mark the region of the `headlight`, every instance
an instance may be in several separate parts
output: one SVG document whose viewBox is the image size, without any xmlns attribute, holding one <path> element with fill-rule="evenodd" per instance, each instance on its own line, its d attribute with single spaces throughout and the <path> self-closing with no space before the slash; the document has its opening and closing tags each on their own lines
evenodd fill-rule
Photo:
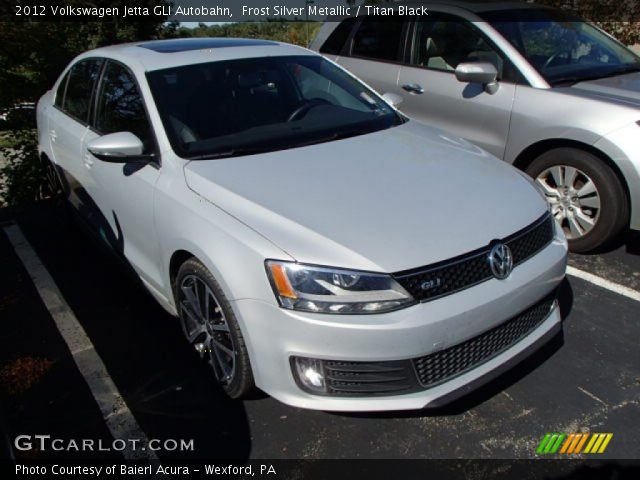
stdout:
<svg viewBox="0 0 640 480">
<path fill-rule="evenodd" d="M 320 313 L 347 314 L 369 314 L 386 312 L 409 306 L 416 303 L 410 294 L 389 275 L 313 266 L 287 262 L 267 260 L 265 265 L 269 279 L 281 307 L 288 309 Z"/>
</svg>

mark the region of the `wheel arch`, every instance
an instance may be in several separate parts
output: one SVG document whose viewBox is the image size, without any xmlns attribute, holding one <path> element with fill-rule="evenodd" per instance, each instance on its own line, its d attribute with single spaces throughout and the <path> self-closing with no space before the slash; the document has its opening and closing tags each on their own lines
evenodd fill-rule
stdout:
<svg viewBox="0 0 640 480">
<path fill-rule="evenodd" d="M 228 294 L 228 286 L 218 270 L 208 261 L 204 252 L 199 250 L 195 245 L 175 249 L 171 255 L 169 260 L 168 271 L 170 282 L 171 299 L 174 305 L 177 315 L 179 316 L 178 310 L 175 281 L 181 266 L 190 259 L 194 259 L 200 262 L 205 268 L 209 270 L 225 294 Z M 255 360 L 257 358 L 254 347 L 252 338 L 243 317 L 239 313 L 236 308 L 235 302 L 229 301 L 230 305 L 233 310 L 245 344 L 251 365 L 256 365 Z M 255 379 L 256 369 L 253 368 L 253 374 Z"/>
<path fill-rule="evenodd" d="M 192 258 L 198 258 L 196 255 L 187 250 L 181 249 L 173 252 L 170 258 L 168 271 L 169 275 L 170 285 L 173 291 L 174 284 L 177 277 L 178 272 L 183 263 Z"/>
<path fill-rule="evenodd" d="M 532 162 L 538 157 L 544 153 L 557 148 L 572 148 L 584 151 L 595 156 L 605 163 L 612 170 L 619 180 L 624 190 L 627 204 L 630 208 L 631 202 L 631 193 L 626 179 L 618 165 L 604 152 L 593 146 L 579 141 L 568 139 L 557 139 L 548 139 L 537 142 L 527 147 L 517 156 L 513 162 L 513 166 L 523 171 L 525 171 Z"/>
</svg>

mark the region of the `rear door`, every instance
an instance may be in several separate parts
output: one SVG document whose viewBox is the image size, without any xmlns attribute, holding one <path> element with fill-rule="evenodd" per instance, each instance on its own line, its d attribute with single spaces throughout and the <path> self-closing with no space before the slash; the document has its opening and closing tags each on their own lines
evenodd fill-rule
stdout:
<svg viewBox="0 0 640 480">
<path fill-rule="evenodd" d="M 54 161 L 62 172 L 61 180 L 64 184 L 71 203 L 86 220 L 90 217 L 90 207 L 91 201 L 87 194 L 91 178 L 82 158 L 82 142 L 88 130 L 88 123 L 95 86 L 103 63 L 102 59 L 96 58 L 81 60 L 73 65 L 58 87 L 53 109 L 51 109 L 48 125 L 48 133 Z"/>
<path fill-rule="evenodd" d="M 373 16 L 363 18 L 355 27 L 347 41 L 344 51 L 336 60 L 339 64 L 360 78 L 381 94 L 388 93 L 402 94 L 398 89 L 398 81 L 404 49 L 406 22 L 387 20 Z"/>
<path fill-rule="evenodd" d="M 405 101 L 402 105 L 403 113 L 429 124 L 445 129 L 474 143 L 500 158 L 504 157 L 516 87 L 520 77 L 516 69 L 511 63 L 473 23 L 455 15 L 433 12 L 413 23 L 409 33 L 407 65 L 403 66 L 399 74 L 399 85 L 404 91 Z M 499 89 L 493 94 L 486 92 L 481 84 L 458 82 L 454 72 L 459 63 L 480 61 L 493 63 L 499 73 Z"/>
</svg>

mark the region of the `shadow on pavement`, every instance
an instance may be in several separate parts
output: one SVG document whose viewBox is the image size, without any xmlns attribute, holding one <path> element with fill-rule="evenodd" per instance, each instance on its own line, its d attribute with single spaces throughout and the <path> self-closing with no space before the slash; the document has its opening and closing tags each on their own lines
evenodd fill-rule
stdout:
<svg viewBox="0 0 640 480">
<path fill-rule="evenodd" d="M 138 423 L 149 439 L 193 441 L 193 451 L 158 451 L 161 460 L 218 459 L 248 459 L 251 448 L 250 431 L 243 403 L 229 400 L 215 382 L 213 374 L 183 338 L 179 322 L 163 310 L 111 255 L 72 222 L 62 221 L 58 207 L 49 202 L 42 202 L 17 212 L 18 223 L 90 338 Z M 37 385 L 16 397 L 6 409 L 8 429 L 13 437 L 22 433 L 59 435 L 65 438 L 91 438 L 93 429 L 86 427 L 94 423 L 104 437 L 105 429 L 90 392 L 75 368 L 71 357 L 50 316 L 6 239 L 0 239 L 0 257 L 15 256 L 15 272 L 3 271 L 5 290 L 22 290 L 21 284 L 32 289 L 12 311 L 7 311 L 7 322 L 12 322 L 14 335 L 1 339 L 0 369 L 17 357 L 27 355 L 54 358 L 52 371 L 42 376 L 42 389 Z M 88 405 L 80 416 L 73 411 L 73 404 Z M 39 308 L 38 315 L 24 315 L 23 308 Z M 56 383 L 47 382 L 47 376 L 56 376 Z M 57 458 L 69 458 L 70 454 L 57 453 Z M 0 290 L 0 298 L 14 293 Z M 42 328 L 35 328 L 27 320 L 41 324 Z M 31 414 L 35 416 L 34 421 L 26 419 Z M 47 351 L 47 345 L 57 351 Z M 57 423 L 56 417 L 66 421 Z M 69 398 L 67 390 L 75 395 Z"/>
</svg>

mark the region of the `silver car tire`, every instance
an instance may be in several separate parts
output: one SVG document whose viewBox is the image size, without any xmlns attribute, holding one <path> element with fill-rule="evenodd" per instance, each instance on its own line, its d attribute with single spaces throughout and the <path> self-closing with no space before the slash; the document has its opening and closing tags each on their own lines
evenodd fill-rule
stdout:
<svg viewBox="0 0 640 480">
<path fill-rule="evenodd" d="M 174 284 L 174 294 L 177 308 L 184 335 L 198 353 L 210 366 L 217 382 L 230 398 L 239 398 L 245 396 L 254 389 L 254 382 L 249 358 L 245 343 L 233 310 L 220 286 L 208 269 L 197 258 L 191 258 L 183 263 L 179 269 Z"/>
<path fill-rule="evenodd" d="M 564 230 L 568 240 L 570 251 L 578 253 L 585 253 L 604 247 L 617 237 L 628 224 L 629 218 L 628 200 L 623 186 L 615 173 L 602 159 L 586 151 L 574 148 L 557 148 L 546 152 L 535 159 L 526 170 L 550 201 L 552 212 Z"/>
</svg>

